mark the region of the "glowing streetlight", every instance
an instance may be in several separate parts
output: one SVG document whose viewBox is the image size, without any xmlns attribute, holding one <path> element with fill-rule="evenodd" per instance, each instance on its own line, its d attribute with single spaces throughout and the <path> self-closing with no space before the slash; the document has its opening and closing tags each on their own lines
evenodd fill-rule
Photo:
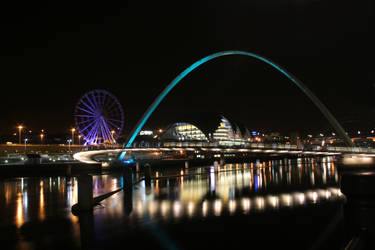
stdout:
<svg viewBox="0 0 375 250">
<path fill-rule="evenodd" d="M 78 135 L 79 145 L 81 145 L 80 141 L 81 139 L 81 135 Z"/>
<path fill-rule="evenodd" d="M 26 146 L 28 139 L 26 137 L 24 140 L 25 153 L 26 155 Z"/>
<path fill-rule="evenodd" d="M 40 135 L 41 140 L 41 144 L 43 144 L 43 140 L 44 134 L 42 132 Z"/>
<path fill-rule="evenodd" d="M 72 135 L 72 146 L 74 143 L 74 136 L 75 128 L 73 128 L 71 129 Z"/>
<path fill-rule="evenodd" d="M 23 128 L 23 126 L 21 125 L 18 126 L 19 132 L 19 144 L 21 144 L 21 132 Z"/>
<path fill-rule="evenodd" d="M 69 146 L 69 152 L 71 152 L 70 143 L 71 145 L 72 139 L 68 139 L 67 141 Z"/>
<path fill-rule="evenodd" d="M 112 141 L 114 142 L 115 141 L 114 138 L 115 131 L 113 130 L 111 131 L 112 137 Z"/>
</svg>

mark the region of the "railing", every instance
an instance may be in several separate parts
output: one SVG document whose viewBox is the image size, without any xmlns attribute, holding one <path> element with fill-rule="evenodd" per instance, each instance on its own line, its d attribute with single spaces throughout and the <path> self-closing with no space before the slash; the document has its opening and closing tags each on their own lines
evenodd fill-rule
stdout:
<svg viewBox="0 0 375 250">
<path fill-rule="evenodd" d="M 354 147 L 335 147 L 327 146 L 326 149 L 326 151 L 336 152 L 353 153 L 375 153 L 375 149 L 373 148 Z"/>
<path fill-rule="evenodd" d="M 221 145 L 220 143 L 216 142 L 165 142 L 162 147 L 210 147 L 231 148 L 246 148 L 267 149 L 279 149 L 290 150 L 294 150 L 298 149 L 297 145 L 287 144 L 279 144 L 273 143 L 275 144 L 255 143 L 234 143 L 234 145 Z"/>
</svg>

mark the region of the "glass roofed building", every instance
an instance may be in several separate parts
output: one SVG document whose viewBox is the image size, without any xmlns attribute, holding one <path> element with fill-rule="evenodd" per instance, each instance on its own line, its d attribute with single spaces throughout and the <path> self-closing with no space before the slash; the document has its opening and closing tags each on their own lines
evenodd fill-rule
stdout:
<svg viewBox="0 0 375 250">
<path fill-rule="evenodd" d="M 178 122 L 180 123 L 175 123 L 169 126 L 163 136 L 164 139 L 172 139 L 179 141 L 202 141 L 207 142 L 209 141 L 207 137 L 199 128 L 194 125 L 184 122 Z"/>
<path fill-rule="evenodd" d="M 192 142 L 193 147 L 198 142 L 203 143 L 208 146 L 222 146 L 220 147 L 244 146 L 250 137 L 249 131 L 244 126 L 241 130 L 238 125 L 221 115 L 214 115 L 212 116 L 205 116 L 204 119 L 191 119 L 187 121 L 174 123 L 168 126 L 162 136 L 163 142 L 186 142 L 183 144 L 190 144 L 187 142 Z"/>
</svg>

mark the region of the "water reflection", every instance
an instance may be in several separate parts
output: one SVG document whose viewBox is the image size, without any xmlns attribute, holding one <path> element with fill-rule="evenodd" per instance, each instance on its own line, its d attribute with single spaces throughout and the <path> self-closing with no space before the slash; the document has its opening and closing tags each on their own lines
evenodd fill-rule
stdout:
<svg viewBox="0 0 375 250">
<path fill-rule="evenodd" d="M 152 219 L 164 220 L 177 219 L 183 217 L 216 216 L 239 213 L 247 214 L 253 212 L 270 211 L 335 201 L 343 198 L 337 186 L 337 175 L 332 156 L 319 161 L 307 158 L 299 158 L 295 160 L 273 161 L 239 164 L 230 164 L 197 168 L 190 168 L 188 174 L 181 169 L 167 172 L 172 178 L 160 178 L 166 174 L 159 171 L 155 174 L 158 179 L 151 182 L 149 189 L 141 182 L 134 191 L 132 200 L 137 208 L 129 216 L 142 221 L 143 216 L 148 216 Z M 104 201 L 102 205 L 115 208 L 107 213 L 120 216 L 123 210 L 119 207 L 113 207 L 109 201 Z"/>
<path fill-rule="evenodd" d="M 30 220 L 36 220 L 43 221 L 48 217 L 57 215 L 66 217 L 71 217 L 70 207 L 74 204 L 78 202 L 78 184 L 76 176 L 72 178 L 60 177 L 39 178 L 31 177 L 29 178 L 19 178 L 4 180 L 0 181 L 2 188 L 0 203 L 0 211 L 2 215 L 8 215 L 3 218 L 8 224 L 10 221 L 19 228 L 26 222 Z M 94 196 L 106 193 L 115 189 L 119 188 L 118 178 L 106 176 L 93 176 L 94 190 Z"/>
<path fill-rule="evenodd" d="M 0 180 L 1 187 L 0 212 L 3 216 L 3 223 L 16 226 L 19 230 L 26 224 L 47 221 L 53 218 L 63 218 L 69 221 L 72 227 L 70 232 L 75 245 L 79 246 L 82 239 L 82 223 L 86 225 L 95 225 L 96 234 L 102 233 L 110 225 L 125 223 L 137 225 L 150 220 L 163 221 L 211 217 L 218 217 L 224 215 L 249 214 L 293 209 L 299 207 L 312 206 L 343 199 L 342 195 L 338 188 L 338 175 L 332 157 L 318 159 L 306 158 L 252 162 L 241 164 L 234 164 L 216 165 L 205 167 L 192 167 L 163 171 L 159 170 L 153 174 L 158 178 L 153 180 L 148 187 L 144 181 L 138 183 L 129 193 L 120 192 L 101 202 L 101 206 L 95 208 L 91 218 L 78 218 L 71 214 L 71 206 L 77 202 L 78 192 L 78 183 L 76 177 L 20 178 Z M 93 194 L 97 196 L 117 189 L 123 186 L 124 182 L 122 175 L 102 175 L 93 177 Z"/>
</svg>

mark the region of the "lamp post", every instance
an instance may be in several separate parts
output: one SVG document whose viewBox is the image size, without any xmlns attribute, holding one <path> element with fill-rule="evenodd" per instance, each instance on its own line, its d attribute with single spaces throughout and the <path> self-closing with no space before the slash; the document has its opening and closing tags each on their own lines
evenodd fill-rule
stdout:
<svg viewBox="0 0 375 250">
<path fill-rule="evenodd" d="M 115 131 L 113 130 L 111 131 L 112 137 L 112 142 L 113 144 L 115 140 L 114 137 Z"/>
<path fill-rule="evenodd" d="M 81 137 L 81 135 L 78 135 L 79 145 L 81 145 L 80 141 Z"/>
<path fill-rule="evenodd" d="M 24 141 L 25 155 L 26 153 L 26 146 L 28 139 L 26 137 L 24 140 Z"/>
<path fill-rule="evenodd" d="M 74 136 L 75 128 L 73 128 L 71 129 L 72 135 L 72 146 L 74 143 Z"/>
<path fill-rule="evenodd" d="M 23 127 L 24 126 L 20 125 L 18 126 L 19 132 L 19 144 L 21 144 L 21 134 Z"/>
<path fill-rule="evenodd" d="M 41 144 L 43 144 L 43 140 L 44 134 L 42 132 L 40 135 L 41 140 Z"/>
<path fill-rule="evenodd" d="M 67 140 L 69 147 L 69 152 L 71 152 L 70 143 L 71 145 L 72 140 L 70 139 Z"/>
</svg>

